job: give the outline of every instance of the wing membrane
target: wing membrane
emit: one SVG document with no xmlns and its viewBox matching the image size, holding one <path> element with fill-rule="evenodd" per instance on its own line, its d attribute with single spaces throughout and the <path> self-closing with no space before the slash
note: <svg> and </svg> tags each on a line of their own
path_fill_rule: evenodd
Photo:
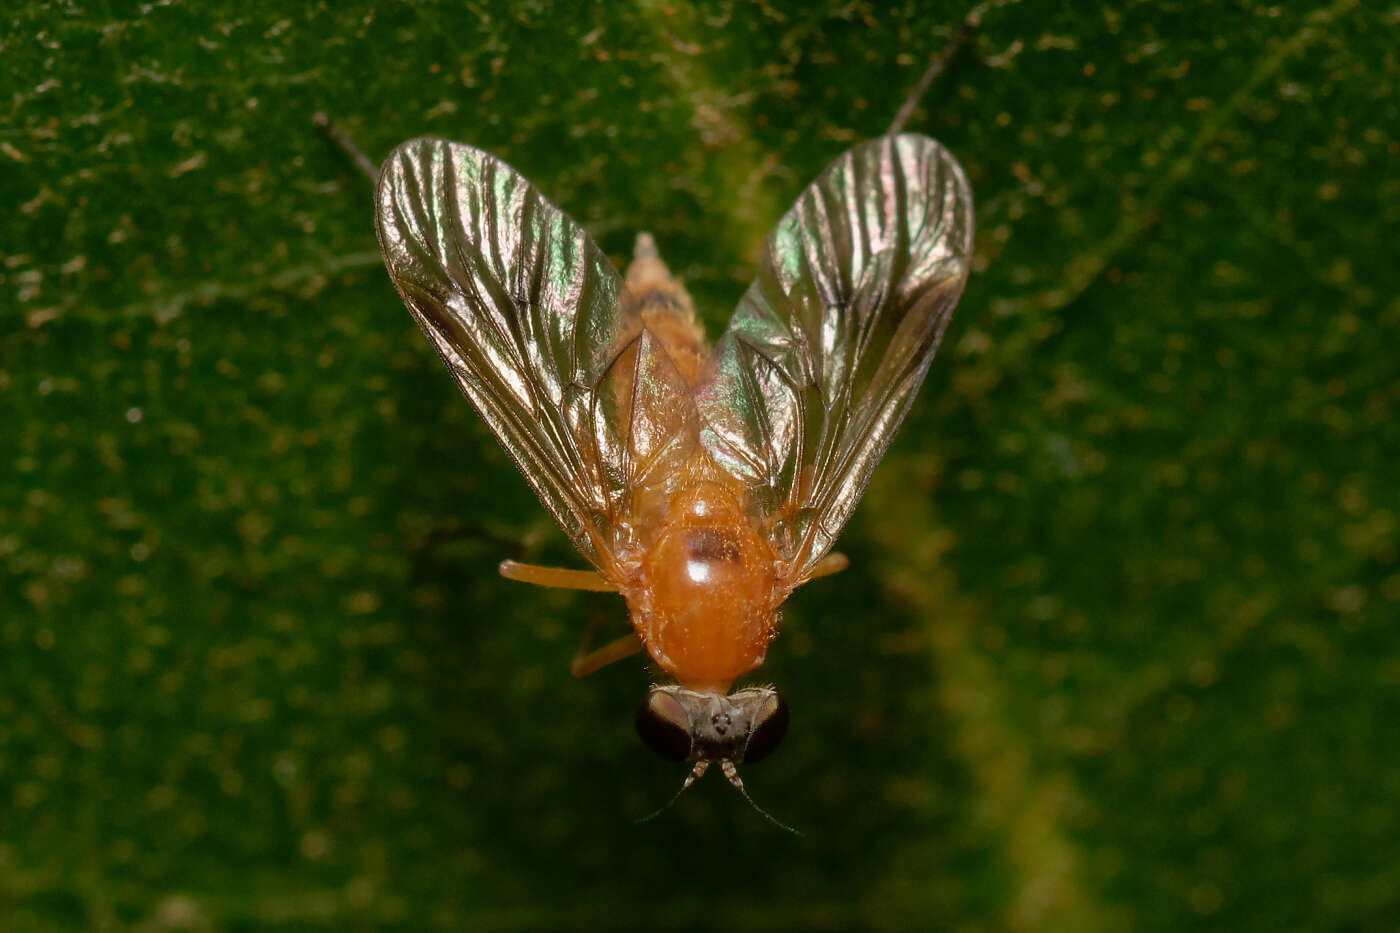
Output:
<svg viewBox="0 0 1400 933">
<path fill-rule="evenodd" d="M 607 573 L 617 550 L 626 544 L 635 498 L 680 472 L 670 467 L 694 449 L 696 429 L 693 402 L 665 352 L 642 326 L 620 312 L 621 277 L 584 231 L 507 164 L 473 147 L 425 137 L 404 143 L 384 162 L 376 194 L 379 239 L 390 276 L 419 325 L 434 343 L 452 375 L 565 532 L 588 560 Z"/>
<path fill-rule="evenodd" d="M 799 198 L 770 235 L 764 261 L 715 351 L 712 378 L 697 389 L 702 443 L 715 463 L 750 486 L 753 514 L 768 517 L 770 535 L 794 585 L 827 552 L 858 501 L 924 377 L 966 279 L 972 243 L 972 203 L 969 185 L 955 159 L 935 141 L 915 134 L 868 141 L 839 157 Z"/>
</svg>

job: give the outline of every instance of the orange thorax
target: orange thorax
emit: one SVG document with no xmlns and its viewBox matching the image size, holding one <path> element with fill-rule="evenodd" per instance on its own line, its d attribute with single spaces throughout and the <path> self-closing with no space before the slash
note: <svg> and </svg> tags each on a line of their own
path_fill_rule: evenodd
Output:
<svg viewBox="0 0 1400 933">
<path fill-rule="evenodd" d="M 624 589 L 634 626 L 656 662 L 686 687 L 726 691 L 731 681 L 762 664 L 774 629 L 777 609 L 775 559 L 770 547 L 750 524 L 737 499 L 724 485 L 701 480 L 674 494 L 659 534 L 642 558 L 635 584 Z"/>
</svg>

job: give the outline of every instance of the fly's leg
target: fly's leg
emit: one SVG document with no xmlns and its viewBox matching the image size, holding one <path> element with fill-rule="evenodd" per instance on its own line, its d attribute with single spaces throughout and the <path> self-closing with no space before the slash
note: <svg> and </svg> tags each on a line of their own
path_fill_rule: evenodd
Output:
<svg viewBox="0 0 1400 933">
<path fill-rule="evenodd" d="M 595 571 L 583 571 L 526 564 L 506 559 L 499 566 L 499 572 L 507 579 L 548 587 L 605 592 L 617 592 L 617 587 Z M 612 641 L 598 648 L 593 647 L 596 640 L 600 618 L 595 616 L 588 626 L 570 665 L 572 676 L 584 677 L 606 666 L 641 652 L 644 647 L 639 637 L 633 632 Z"/>
<path fill-rule="evenodd" d="M 545 587 L 604 592 L 617 592 L 617 587 L 597 572 L 549 567 L 522 563 L 512 560 L 503 560 L 499 566 L 499 572 L 504 578 Z"/>
<path fill-rule="evenodd" d="M 925 71 L 900 108 L 885 135 L 893 136 L 900 133 L 916 109 L 922 97 L 936 77 L 943 72 L 966 43 L 971 34 L 980 24 L 983 15 L 990 9 L 1020 0 L 986 0 L 972 8 L 964 17 L 962 22 L 941 50 L 931 60 Z"/>
<path fill-rule="evenodd" d="M 313 120 L 338 147 L 342 149 L 355 165 L 369 177 L 372 182 L 378 182 L 379 170 L 374 164 L 343 130 L 333 123 L 326 114 L 319 112 L 313 115 Z"/>
<path fill-rule="evenodd" d="M 806 582 L 822 577 L 831 575 L 842 571 L 849 567 L 850 561 L 845 555 L 838 552 L 833 552 L 828 554 L 815 564 L 804 580 Z"/>
<path fill-rule="evenodd" d="M 631 632 L 596 649 L 592 647 L 597 635 L 601 617 L 595 615 L 589 624 L 570 664 L 570 673 L 577 678 L 581 678 L 615 662 L 625 659 L 644 650 L 644 646 L 635 632 Z"/>
</svg>

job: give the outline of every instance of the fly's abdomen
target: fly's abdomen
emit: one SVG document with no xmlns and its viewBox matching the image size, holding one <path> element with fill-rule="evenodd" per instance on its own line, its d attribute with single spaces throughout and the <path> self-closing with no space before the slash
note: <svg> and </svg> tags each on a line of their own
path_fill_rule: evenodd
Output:
<svg viewBox="0 0 1400 933">
<path fill-rule="evenodd" d="M 662 342 L 688 387 L 694 387 L 701 373 L 708 353 L 703 331 L 696 321 L 693 304 L 682 284 L 674 278 L 660 257 L 652 237 L 646 233 L 638 234 L 632 263 L 628 268 L 622 300 L 624 313 L 641 321 Z"/>
</svg>

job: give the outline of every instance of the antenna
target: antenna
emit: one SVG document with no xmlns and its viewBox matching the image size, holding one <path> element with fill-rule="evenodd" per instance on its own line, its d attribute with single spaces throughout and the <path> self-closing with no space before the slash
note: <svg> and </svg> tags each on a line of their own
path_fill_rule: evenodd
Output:
<svg viewBox="0 0 1400 933">
<path fill-rule="evenodd" d="M 769 813 L 760 807 L 756 803 L 747 792 L 742 780 L 738 775 L 736 766 L 731 760 L 725 759 L 721 763 L 722 772 L 731 785 L 738 791 L 754 810 L 778 828 L 799 837 L 803 835 L 800 831 L 779 821 Z"/>
<path fill-rule="evenodd" d="M 650 814 L 635 821 L 637 823 L 645 823 L 654 819 L 674 805 L 681 795 L 693 785 L 695 781 L 704 775 L 708 769 L 710 763 L 708 759 L 697 761 L 694 767 L 684 781 L 681 787 L 666 804 Z"/>
</svg>

